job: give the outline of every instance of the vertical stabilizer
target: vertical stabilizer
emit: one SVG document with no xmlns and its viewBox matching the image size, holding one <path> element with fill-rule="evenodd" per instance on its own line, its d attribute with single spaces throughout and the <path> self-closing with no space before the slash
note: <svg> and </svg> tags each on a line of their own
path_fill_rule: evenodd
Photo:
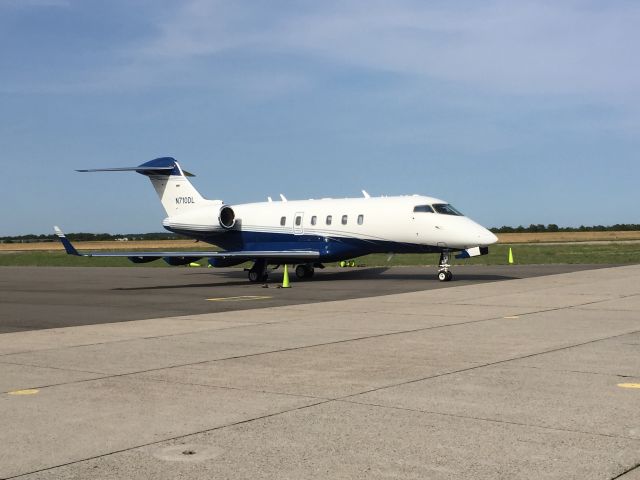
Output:
<svg viewBox="0 0 640 480">
<path fill-rule="evenodd" d="M 163 157 L 141 164 L 138 173 L 148 176 L 155 189 L 168 216 L 170 216 L 204 206 L 207 202 L 193 186 L 187 177 L 192 175 L 183 171 L 175 159 L 171 157 Z M 164 167 L 165 169 L 154 171 L 154 167 Z M 172 171 L 165 168 L 170 166 L 173 166 Z"/>
<path fill-rule="evenodd" d="M 202 197 L 187 178 L 195 176 L 183 170 L 173 157 L 160 157 L 135 167 L 128 167 L 76 170 L 80 172 L 102 172 L 133 171 L 149 177 L 155 189 L 168 216 L 173 215 L 202 207 L 208 204 L 223 204 L 220 200 L 207 200 Z"/>
</svg>

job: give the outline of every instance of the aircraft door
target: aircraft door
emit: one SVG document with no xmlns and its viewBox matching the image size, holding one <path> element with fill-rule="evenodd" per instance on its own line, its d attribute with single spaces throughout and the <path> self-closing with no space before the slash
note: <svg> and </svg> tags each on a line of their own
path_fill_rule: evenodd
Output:
<svg viewBox="0 0 640 480">
<path fill-rule="evenodd" d="M 303 221 L 304 213 L 302 212 L 299 212 L 295 213 L 293 225 L 293 230 L 295 235 L 302 235 L 304 232 Z"/>
</svg>

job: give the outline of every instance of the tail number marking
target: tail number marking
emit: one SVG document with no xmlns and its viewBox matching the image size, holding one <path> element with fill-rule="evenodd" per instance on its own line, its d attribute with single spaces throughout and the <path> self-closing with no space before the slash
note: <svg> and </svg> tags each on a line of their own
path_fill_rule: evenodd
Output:
<svg viewBox="0 0 640 480">
<path fill-rule="evenodd" d="M 179 205 L 190 204 L 194 204 L 195 202 L 193 198 L 194 197 L 177 197 L 176 200 L 176 204 Z"/>
</svg>

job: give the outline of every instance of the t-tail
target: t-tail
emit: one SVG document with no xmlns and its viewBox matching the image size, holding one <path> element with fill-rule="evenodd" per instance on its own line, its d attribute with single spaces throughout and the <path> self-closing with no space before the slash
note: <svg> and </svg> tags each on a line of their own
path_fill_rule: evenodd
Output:
<svg viewBox="0 0 640 480">
<path fill-rule="evenodd" d="M 213 201 L 205 200 L 193 186 L 187 178 L 195 176 L 181 169 L 177 161 L 171 157 L 160 157 L 136 167 L 128 167 L 76 170 L 80 172 L 103 172 L 126 171 L 134 171 L 148 177 L 153 185 L 168 216 L 174 215 L 205 206 L 205 204 L 220 201 Z"/>
</svg>

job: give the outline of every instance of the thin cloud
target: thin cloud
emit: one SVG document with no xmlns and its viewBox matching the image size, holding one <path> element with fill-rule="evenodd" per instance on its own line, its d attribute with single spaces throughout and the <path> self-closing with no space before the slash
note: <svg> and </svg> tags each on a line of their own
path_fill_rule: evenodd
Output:
<svg viewBox="0 0 640 480">
<path fill-rule="evenodd" d="M 636 26 L 640 23 L 640 5 L 618 2 L 596 6 L 583 2 L 508 2 L 504 1 L 459 3 L 417 2 L 320 2 L 314 7 L 296 8 L 288 4 L 280 9 L 268 10 L 253 3 L 196 1 L 188 3 L 170 17 L 158 22 L 158 36 L 135 49 L 135 54 L 145 58 L 179 59 L 216 56 L 225 52 L 299 55 L 342 66 L 457 82 L 511 94 L 560 94 L 637 95 L 640 82 L 640 64 L 634 61 L 634 49 L 640 40 Z"/>
</svg>

